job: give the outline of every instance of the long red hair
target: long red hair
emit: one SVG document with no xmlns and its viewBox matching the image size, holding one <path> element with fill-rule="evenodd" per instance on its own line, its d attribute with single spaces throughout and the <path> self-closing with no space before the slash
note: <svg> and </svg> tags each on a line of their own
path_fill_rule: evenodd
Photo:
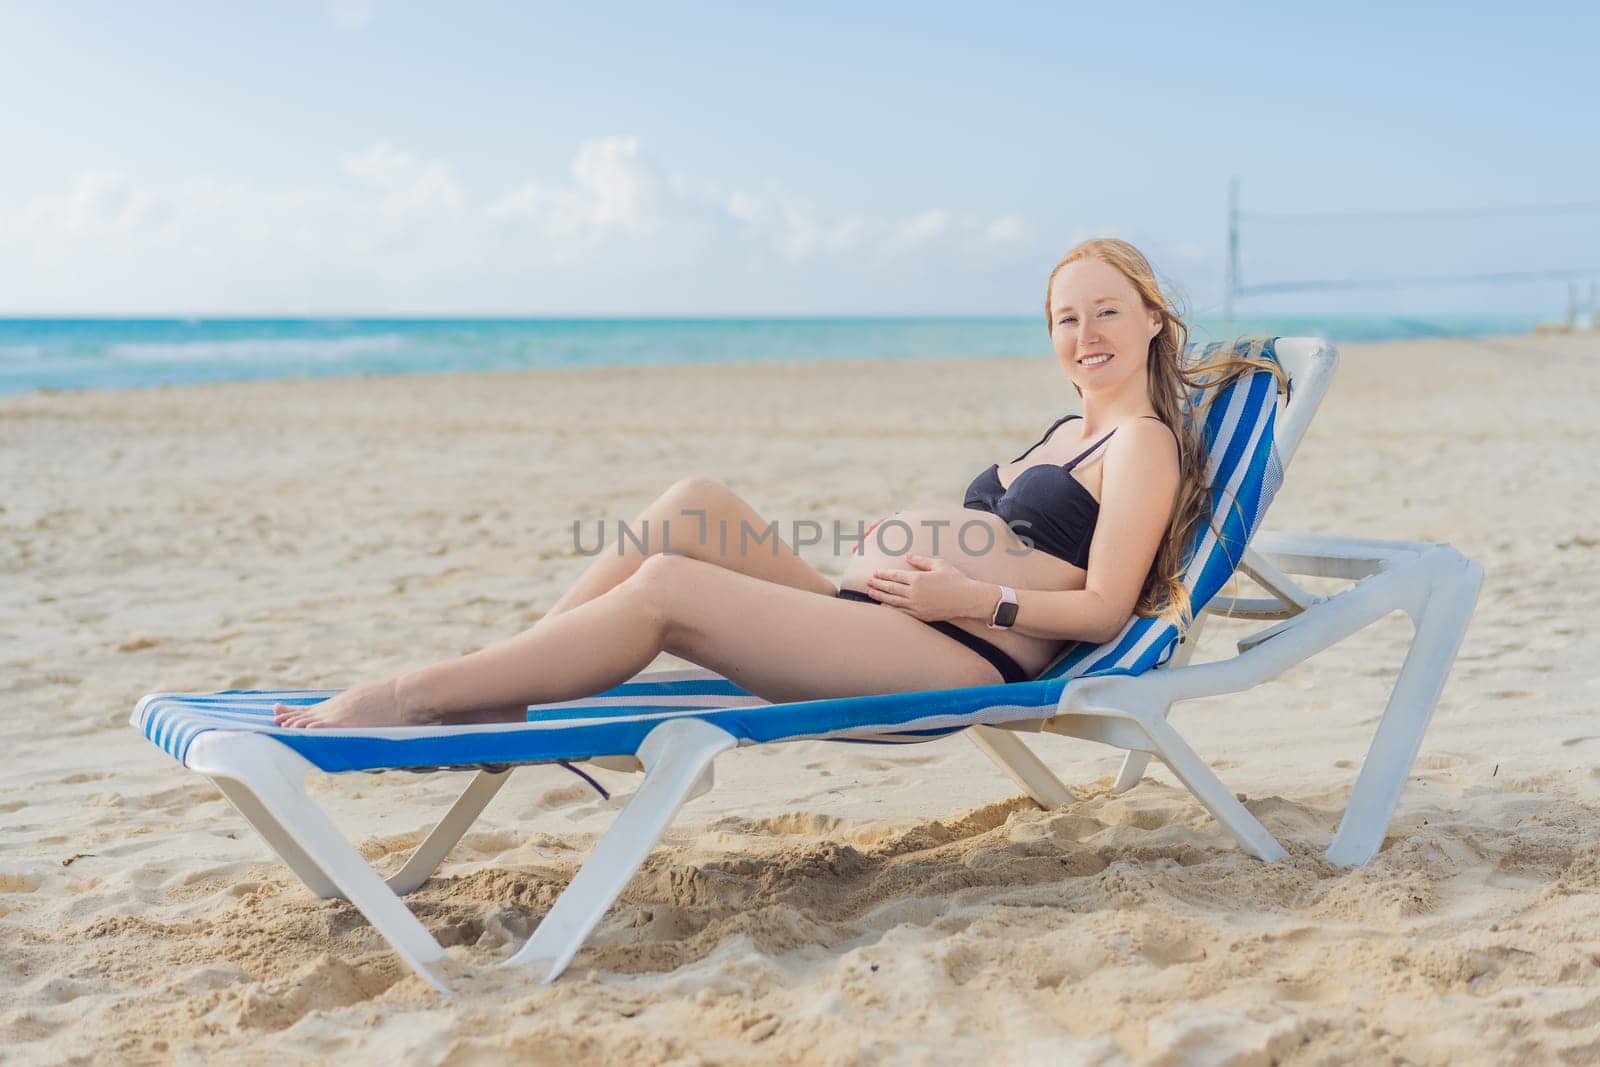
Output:
<svg viewBox="0 0 1600 1067">
<path fill-rule="evenodd" d="M 1185 631 L 1192 622 L 1191 604 L 1183 579 L 1188 564 L 1187 549 L 1199 525 L 1210 518 L 1210 486 L 1206 481 L 1207 456 L 1200 433 L 1205 410 L 1224 384 L 1254 370 L 1269 370 L 1278 378 L 1280 389 L 1287 387 L 1287 378 L 1275 362 L 1259 355 L 1266 338 L 1252 339 L 1241 354 L 1237 345 L 1225 349 L 1226 354 L 1192 366 L 1185 365 L 1190 328 L 1163 291 L 1147 258 L 1125 240 L 1098 237 L 1079 243 L 1053 268 L 1046 286 L 1045 307 L 1047 330 L 1054 322 L 1049 296 L 1056 275 L 1068 264 L 1092 257 L 1118 270 L 1133 284 L 1146 308 L 1160 313 L 1161 327 L 1149 346 L 1146 364 L 1150 402 L 1157 416 L 1172 430 L 1179 444 L 1180 485 L 1166 533 L 1140 591 L 1135 614 L 1163 617 Z M 1192 400 L 1197 395 L 1205 398 L 1197 404 Z"/>
</svg>

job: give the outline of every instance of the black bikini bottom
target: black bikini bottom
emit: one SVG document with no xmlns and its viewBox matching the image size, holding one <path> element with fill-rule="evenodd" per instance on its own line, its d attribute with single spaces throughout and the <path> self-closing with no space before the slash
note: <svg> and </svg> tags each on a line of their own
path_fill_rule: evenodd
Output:
<svg viewBox="0 0 1600 1067">
<path fill-rule="evenodd" d="M 1020 664 L 1000 648 L 947 621 L 935 621 L 919 620 L 952 638 L 976 652 L 996 667 L 1005 683 L 1028 681 L 1031 677 Z M 835 593 L 837 597 L 889 606 L 857 590 L 842 589 Z"/>
</svg>

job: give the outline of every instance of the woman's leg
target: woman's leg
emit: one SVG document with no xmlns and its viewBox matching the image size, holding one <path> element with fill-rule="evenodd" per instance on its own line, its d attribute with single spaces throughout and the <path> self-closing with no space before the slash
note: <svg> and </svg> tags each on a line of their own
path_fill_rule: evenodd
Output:
<svg viewBox="0 0 1600 1067">
<path fill-rule="evenodd" d="M 813 595 L 682 557 L 661 557 L 651 561 L 646 582 L 666 620 L 665 651 L 710 669 L 773 703 L 1004 683 L 996 667 L 976 652 L 908 614 L 886 606 Z"/>
<path fill-rule="evenodd" d="M 747 502 L 721 483 L 706 478 L 692 477 L 678 480 L 634 519 L 629 528 L 643 545 L 619 538 L 607 546 L 535 626 L 608 592 L 635 573 L 647 557 L 661 553 L 663 548 L 775 583 L 832 596 L 838 588 L 774 534 L 759 541 L 768 524 Z M 741 541 L 741 529 L 749 531 Z"/>
<path fill-rule="evenodd" d="M 350 691 L 310 708 L 278 708 L 278 722 L 292 726 L 345 726 L 448 721 L 483 721 L 516 715 L 528 704 L 580 699 L 630 679 L 664 651 L 715 670 L 755 694 L 774 702 L 999 683 L 1000 675 L 985 658 L 902 612 L 882 606 L 820 596 L 689 557 L 656 555 L 615 588 L 524 633 L 478 652 Z"/>
<path fill-rule="evenodd" d="M 661 554 L 665 549 L 776 583 L 833 597 L 838 586 L 807 563 L 774 530 L 769 536 L 767 520 L 732 490 L 713 479 L 691 476 L 675 482 L 633 520 L 626 541 L 618 534 L 614 544 L 606 546 L 561 598 L 534 624 L 535 628 L 547 621 L 608 592 L 632 576 L 648 557 Z M 516 721 L 526 708 L 515 704 L 486 714 L 498 721 Z"/>
</svg>

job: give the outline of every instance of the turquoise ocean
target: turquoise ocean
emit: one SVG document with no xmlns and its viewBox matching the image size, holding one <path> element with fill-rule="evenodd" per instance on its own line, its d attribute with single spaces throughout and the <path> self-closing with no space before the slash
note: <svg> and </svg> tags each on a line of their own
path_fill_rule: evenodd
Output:
<svg viewBox="0 0 1600 1067">
<path fill-rule="evenodd" d="M 50 319 L 0 318 L 0 394 L 45 389 L 119 389 L 206 382 L 498 369 L 868 358 L 924 358 L 990 356 L 1051 356 L 1041 316 L 1011 317 L 575 319 L 245 319 L 241 318 L 135 319 L 90 318 Z M 1347 342 L 1436 337 L 1471 337 L 1529 332 L 1535 316 L 1464 316 L 1423 319 L 1346 315 L 1285 317 L 1235 321 L 1233 332 L 1324 336 Z M 1206 340 L 1221 337 L 1222 322 L 1202 319 L 1194 323 L 1194 337 Z"/>
</svg>

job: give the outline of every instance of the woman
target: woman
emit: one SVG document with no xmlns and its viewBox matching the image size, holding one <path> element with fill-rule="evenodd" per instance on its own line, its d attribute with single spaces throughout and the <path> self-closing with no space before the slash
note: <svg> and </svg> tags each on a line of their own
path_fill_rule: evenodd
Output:
<svg viewBox="0 0 1600 1067">
<path fill-rule="evenodd" d="M 280 726 L 315 727 L 518 720 L 528 705 L 587 697 L 631 679 L 664 651 L 713 670 L 771 702 L 994 684 L 1033 678 L 1071 641 L 1105 642 L 1137 611 L 1187 621 L 1181 553 L 1205 511 L 1204 454 L 1185 429 L 1182 399 L 1204 369 L 1181 367 L 1188 329 L 1163 295 L 1146 258 L 1126 242 L 1098 238 L 1076 246 L 1051 272 L 1045 304 L 1052 344 L 1062 370 L 1082 399 L 1083 416 L 1064 416 L 1022 457 L 987 469 L 968 487 L 964 505 L 900 511 L 865 536 L 837 588 L 780 540 L 740 545 L 740 528 L 761 532 L 769 525 L 728 488 L 699 478 L 680 480 L 641 514 L 647 543 L 600 557 L 531 630 L 481 651 L 346 691 L 310 708 L 276 708 Z M 1229 359 L 1210 368 L 1234 373 L 1259 364 Z M 675 517 L 669 555 L 656 535 Z"/>
</svg>

